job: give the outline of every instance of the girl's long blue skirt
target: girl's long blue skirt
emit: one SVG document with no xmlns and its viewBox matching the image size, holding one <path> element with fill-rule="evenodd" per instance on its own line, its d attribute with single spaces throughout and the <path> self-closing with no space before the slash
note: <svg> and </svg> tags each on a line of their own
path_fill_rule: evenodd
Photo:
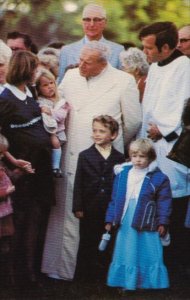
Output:
<svg viewBox="0 0 190 300">
<path fill-rule="evenodd" d="M 163 262 L 163 250 L 158 232 L 139 232 L 131 227 L 133 217 L 136 205 L 136 200 L 130 199 L 128 207 L 117 235 L 112 261 L 109 268 L 107 282 L 108 286 L 117 287 L 121 287 L 126 290 L 145 289 L 160 289 L 169 287 L 169 282 L 167 270 Z"/>
</svg>

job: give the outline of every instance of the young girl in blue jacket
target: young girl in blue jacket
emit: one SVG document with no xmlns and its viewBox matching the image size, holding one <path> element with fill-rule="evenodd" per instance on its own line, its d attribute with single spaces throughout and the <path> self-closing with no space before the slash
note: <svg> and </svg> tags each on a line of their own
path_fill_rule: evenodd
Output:
<svg viewBox="0 0 190 300">
<path fill-rule="evenodd" d="M 151 142 L 147 139 L 138 139 L 132 142 L 129 148 L 129 153 L 131 162 L 118 165 L 115 169 L 116 174 L 111 201 L 108 207 L 106 215 L 106 230 L 110 231 L 112 226 L 114 225 L 119 227 L 116 239 L 112 261 L 109 268 L 107 282 L 108 286 L 116 287 L 120 287 L 127 290 L 144 289 L 160 289 L 169 287 L 169 282 L 167 270 L 163 262 L 163 251 L 160 238 L 165 236 L 168 229 L 169 219 L 171 212 L 171 203 L 172 199 L 170 185 L 168 177 L 157 167 L 156 160 L 156 154 Z"/>
</svg>

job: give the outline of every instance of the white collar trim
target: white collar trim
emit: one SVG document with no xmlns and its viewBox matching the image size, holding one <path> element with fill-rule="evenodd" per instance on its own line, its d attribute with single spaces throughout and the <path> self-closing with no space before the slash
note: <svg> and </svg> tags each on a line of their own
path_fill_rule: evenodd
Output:
<svg viewBox="0 0 190 300">
<path fill-rule="evenodd" d="M 25 86 L 26 90 L 26 92 L 23 92 L 16 87 L 16 86 L 8 84 L 7 82 L 5 85 L 5 87 L 8 89 L 18 98 L 23 101 L 27 99 L 25 98 L 29 97 L 27 96 L 32 97 L 32 93 L 31 92 L 28 88 L 29 87 Z"/>
<path fill-rule="evenodd" d="M 122 170 L 123 171 L 125 166 L 133 166 L 131 162 L 124 162 L 126 163 L 119 164 L 114 166 L 114 171 L 115 175 L 119 174 Z M 153 161 L 152 161 L 146 169 L 148 174 L 148 172 L 153 172 L 158 166 L 157 161 L 155 160 Z"/>
</svg>

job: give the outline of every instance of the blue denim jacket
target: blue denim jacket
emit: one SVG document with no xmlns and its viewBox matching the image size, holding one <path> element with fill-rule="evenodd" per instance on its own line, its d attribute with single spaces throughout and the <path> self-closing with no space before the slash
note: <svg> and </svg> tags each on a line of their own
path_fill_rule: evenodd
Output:
<svg viewBox="0 0 190 300">
<path fill-rule="evenodd" d="M 169 224 L 169 218 L 171 214 L 172 198 L 170 184 L 168 177 L 164 174 L 161 171 L 157 166 L 156 162 L 154 162 L 149 165 L 149 169 L 144 179 L 139 195 L 133 219 L 131 226 L 137 230 L 142 231 L 156 231 L 158 225 L 165 225 Z M 124 163 L 125 164 L 120 165 L 120 172 L 116 176 L 114 182 L 111 202 L 110 202 L 107 210 L 106 215 L 105 221 L 114 224 L 120 224 L 123 212 L 126 196 L 127 188 L 127 184 L 126 184 L 129 172 L 133 165 Z"/>
</svg>

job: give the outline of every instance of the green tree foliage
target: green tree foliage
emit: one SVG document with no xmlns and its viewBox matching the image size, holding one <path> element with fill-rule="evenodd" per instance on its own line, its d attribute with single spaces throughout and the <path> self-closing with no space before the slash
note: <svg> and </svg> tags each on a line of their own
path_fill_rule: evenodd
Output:
<svg viewBox="0 0 190 300">
<path fill-rule="evenodd" d="M 85 0 L 75 0 L 70 1 L 62 0 L 19 0 L 15 1 L 9 0 L 0 0 L 0 34 L 1 38 L 5 39 L 8 31 L 18 30 L 30 34 L 34 40 L 40 47 L 54 41 L 59 40 L 68 43 L 78 39 L 83 35 L 81 25 L 81 14 L 83 7 L 91 1 Z M 145 25 L 157 21 L 173 21 L 179 27 L 189 23 L 190 17 L 190 0 L 126 0 L 95 0 L 96 3 L 101 4 L 106 8 L 108 17 L 108 24 L 105 32 L 105 36 L 110 39 L 119 42 L 131 41 L 138 44 L 138 31 Z"/>
<path fill-rule="evenodd" d="M 146 25 L 158 21 L 172 21 L 179 27 L 189 23 L 190 21 L 190 0 L 186 1 L 180 0 L 158 0 L 160 1 L 152 0 L 127 0 L 113 1 L 106 0 L 102 1 L 96 1 L 101 4 L 102 2 L 108 13 L 109 25 L 108 29 L 109 35 L 114 37 L 118 41 L 123 42 L 128 41 L 132 41 L 138 44 L 138 33 L 141 28 Z"/>
</svg>

